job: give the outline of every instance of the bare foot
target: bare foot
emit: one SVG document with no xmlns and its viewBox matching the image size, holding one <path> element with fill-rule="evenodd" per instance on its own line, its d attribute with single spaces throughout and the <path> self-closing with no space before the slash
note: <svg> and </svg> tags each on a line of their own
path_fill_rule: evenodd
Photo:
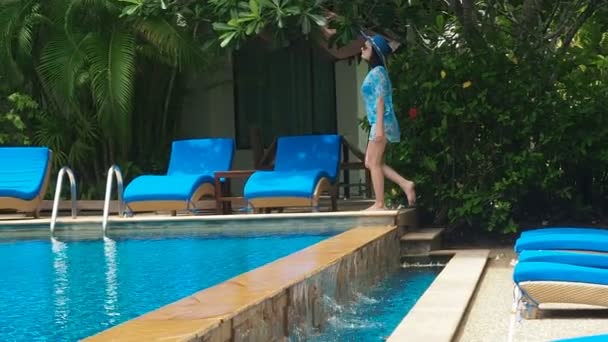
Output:
<svg viewBox="0 0 608 342">
<path fill-rule="evenodd" d="M 382 205 L 373 204 L 373 205 L 364 210 L 365 211 L 380 211 L 387 210 L 387 208 Z"/>
<path fill-rule="evenodd" d="M 408 203 L 408 206 L 413 206 L 416 204 L 416 200 L 415 183 L 411 181 L 408 181 L 408 183 L 404 185 L 403 189 L 406 195 Z"/>
</svg>

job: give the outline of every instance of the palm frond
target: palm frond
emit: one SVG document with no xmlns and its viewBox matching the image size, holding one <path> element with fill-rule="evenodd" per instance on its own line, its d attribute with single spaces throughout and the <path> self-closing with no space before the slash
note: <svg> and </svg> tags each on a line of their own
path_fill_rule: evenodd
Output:
<svg viewBox="0 0 608 342">
<path fill-rule="evenodd" d="M 76 45 L 64 35 L 55 35 L 46 45 L 41 51 L 40 62 L 37 69 L 41 77 L 42 82 L 48 94 L 53 96 L 60 108 L 68 105 L 72 105 L 76 102 L 75 99 L 76 77 L 84 67 L 85 57 L 81 47 L 86 38 L 80 38 Z"/>
<path fill-rule="evenodd" d="M 151 61 L 170 66 L 174 64 L 175 60 L 165 55 L 158 53 L 158 49 L 150 44 L 146 43 L 142 43 L 136 47 L 136 51 L 138 56 L 143 57 Z"/>
<path fill-rule="evenodd" d="M 181 30 L 171 24 L 163 18 L 147 18 L 138 20 L 134 24 L 135 29 L 139 31 L 151 45 L 157 49 L 159 54 L 164 55 L 166 60 L 174 61 L 171 65 L 177 67 L 181 70 L 185 67 L 191 67 L 201 69 L 206 65 L 206 56 L 200 44 L 192 39 L 191 35 L 187 31 Z"/>
<path fill-rule="evenodd" d="M 69 126 L 65 125 L 65 120 L 62 118 L 56 118 L 47 113 L 41 113 L 39 124 L 36 128 L 33 137 L 33 142 L 38 145 L 47 146 L 53 150 L 53 167 L 60 167 L 67 164 L 66 141 L 64 138 L 67 135 L 66 130 Z"/>
<path fill-rule="evenodd" d="M 22 82 L 24 78 L 15 57 L 19 54 L 16 49 L 15 43 L 15 39 L 20 36 L 19 32 L 21 31 L 24 18 L 31 12 L 36 0 L 29 0 L 24 2 L 20 1 L 8 1 L 0 4 L 0 65 L 4 74 L 8 76 L 9 80 L 12 84 L 18 84 Z"/>
<path fill-rule="evenodd" d="M 94 118 L 81 113 L 74 113 L 72 124 L 66 126 L 64 118 L 43 111 L 40 115 L 33 138 L 34 143 L 40 145 L 49 146 L 54 152 L 54 166 L 60 167 L 66 165 L 81 165 L 86 162 L 94 151 L 94 147 L 98 145 L 99 137 L 97 133 L 98 129 L 95 122 Z"/>
<path fill-rule="evenodd" d="M 32 53 L 33 47 L 34 37 L 36 25 L 38 25 L 40 21 L 40 8 L 39 4 L 34 4 L 31 9 L 30 13 L 25 17 L 17 35 L 16 39 L 18 48 L 17 50 L 17 54 L 20 60 L 31 60 Z"/>
<path fill-rule="evenodd" d="M 50 21 L 54 23 L 57 28 L 62 28 L 67 10 L 71 4 L 72 0 L 48 0 L 44 1 L 41 1 L 42 8 L 41 12 L 45 14 L 45 16 L 49 18 Z"/>
<path fill-rule="evenodd" d="M 124 125 L 119 125 L 130 115 L 133 96 L 133 86 L 135 75 L 135 36 L 130 32 L 115 28 L 108 35 L 98 34 L 89 38 L 85 48 L 88 60 L 93 92 L 96 102 L 99 119 L 108 131 L 113 130 L 119 134 L 121 138 L 125 138 Z"/>
<path fill-rule="evenodd" d="M 99 145 L 98 127 L 95 118 L 88 115 L 79 114 L 76 118 L 75 125 L 77 128 L 74 132 L 75 140 L 69 145 L 68 159 L 71 165 L 82 165 L 87 163 L 91 159 L 91 155 L 96 155 L 95 147 Z"/>
</svg>

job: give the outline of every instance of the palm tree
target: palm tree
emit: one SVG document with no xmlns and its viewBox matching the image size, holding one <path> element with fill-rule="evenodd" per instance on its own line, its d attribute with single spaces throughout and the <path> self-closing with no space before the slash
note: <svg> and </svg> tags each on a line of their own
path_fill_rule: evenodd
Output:
<svg viewBox="0 0 608 342">
<path fill-rule="evenodd" d="M 10 87 L 33 94 L 41 103 L 45 114 L 35 135 L 35 142 L 50 146 L 57 153 L 56 164 L 70 164 L 88 174 L 97 174 L 97 181 L 101 178 L 100 172 L 111 163 L 128 160 L 132 141 L 138 130 L 138 123 L 133 120 L 137 74 L 146 74 L 146 67 L 154 63 L 166 65 L 170 74 L 168 87 L 158 88 L 165 93 L 159 96 L 167 99 L 161 108 L 160 126 L 166 122 L 176 74 L 185 67 L 206 65 L 207 59 L 201 45 L 193 39 L 198 28 L 183 28 L 172 22 L 166 12 L 147 15 L 124 15 L 125 8 L 137 0 L 122 1 L 110 0 L 5 0 L 0 5 L 0 73 Z M 158 142 L 160 137 L 149 143 Z M 149 94 L 156 97 L 160 94 Z"/>
</svg>

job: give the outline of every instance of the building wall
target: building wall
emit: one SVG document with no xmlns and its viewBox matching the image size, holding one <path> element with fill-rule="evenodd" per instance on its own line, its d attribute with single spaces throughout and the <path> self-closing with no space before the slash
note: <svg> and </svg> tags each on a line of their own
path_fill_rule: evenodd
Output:
<svg viewBox="0 0 608 342">
<path fill-rule="evenodd" d="M 181 120 L 180 138 L 213 137 L 235 137 L 235 110 L 233 73 L 231 56 L 229 53 L 217 66 L 206 73 L 192 78 L 188 83 Z M 249 169 L 253 167 L 253 158 L 250 150 L 237 150 L 233 166 L 238 169 Z"/>
<path fill-rule="evenodd" d="M 235 108 L 233 71 L 231 58 L 227 57 L 215 68 L 205 74 L 193 77 L 188 83 L 181 118 L 181 127 L 178 138 L 183 138 L 235 136 Z M 365 112 L 359 90 L 368 67 L 363 63 L 359 64 L 354 60 L 342 60 L 335 63 L 336 93 L 336 102 L 338 133 L 346 137 L 348 141 L 357 146 L 361 151 L 365 151 L 367 137 L 359 126 L 359 119 L 365 117 Z M 253 157 L 250 150 L 237 150 L 234 162 L 235 169 L 251 169 L 253 165 Z M 355 184 L 363 180 L 363 171 L 350 171 L 350 183 Z M 355 157 L 351 155 L 349 160 L 356 161 Z M 355 195 L 359 192 L 353 189 Z"/>
<path fill-rule="evenodd" d="M 227 57 L 214 68 L 203 74 L 194 76 L 189 81 L 187 87 L 181 120 L 181 127 L 180 134 L 182 138 L 191 137 L 219 137 L 223 136 L 234 137 L 234 100 L 233 83 L 232 62 L 229 54 Z"/>
<path fill-rule="evenodd" d="M 336 86 L 336 104 L 338 124 L 338 132 L 342 135 L 352 144 L 358 147 L 361 151 L 365 151 L 367 140 L 367 136 L 360 127 L 359 121 L 365 117 L 365 109 L 359 89 L 367 71 L 367 65 L 364 63 L 358 63 L 354 60 L 344 60 L 336 62 L 335 68 Z M 364 181 L 364 172 L 358 171 L 350 171 L 350 184 L 357 184 Z M 349 161 L 356 161 L 357 159 L 352 153 L 349 157 Z M 352 189 L 355 195 L 358 193 L 358 189 Z"/>
</svg>

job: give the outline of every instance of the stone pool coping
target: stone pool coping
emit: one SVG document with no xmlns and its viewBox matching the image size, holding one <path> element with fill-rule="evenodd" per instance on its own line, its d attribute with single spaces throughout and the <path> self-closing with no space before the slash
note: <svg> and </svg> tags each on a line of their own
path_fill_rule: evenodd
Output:
<svg viewBox="0 0 608 342">
<path fill-rule="evenodd" d="M 403 209 L 371 212 L 360 211 L 340 212 L 256 214 L 181 216 L 157 215 L 138 215 L 129 218 L 111 217 L 106 235 L 111 238 L 132 234 L 174 234 L 189 233 L 203 235 L 213 234 L 274 233 L 282 231 L 294 233 L 304 233 L 314 231 L 332 231 L 349 229 L 353 227 L 387 225 L 396 224 L 402 226 L 414 226 L 416 221 L 416 213 L 414 209 Z M 95 239 L 103 237 L 102 216 L 83 216 L 75 219 L 68 217 L 63 217 L 57 221 L 54 236 L 57 240 L 78 238 L 83 239 Z M 50 237 L 50 218 L 42 219 L 0 219 L 0 239 L 18 239 L 43 238 Z"/>
<path fill-rule="evenodd" d="M 350 211 L 328 212 L 281 213 L 257 214 L 202 215 L 182 215 L 174 216 L 162 214 L 137 214 L 128 218 L 112 215 L 108 218 L 110 223 L 139 222 L 190 221 L 215 221 L 238 220 L 261 220 L 311 217 L 321 218 L 330 217 L 349 217 L 353 216 L 362 217 L 378 217 L 389 216 L 394 217 L 397 213 L 405 211 L 413 211 L 413 209 L 401 209 L 399 210 L 369 211 Z M 28 218 L 17 216 L 5 215 L 6 219 L 0 219 L 0 226 L 7 225 L 11 225 L 50 224 L 50 218 Z M 96 215 L 94 216 L 80 216 L 74 219 L 64 216 L 57 218 L 57 224 L 84 223 L 102 223 L 102 215 Z"/>
<path fill-rule="evenodd" d="M 193 223 L 206 223 L 210 224 L 225 223 L 241 223 L 245 221 L 253 222 L 308 218 L 309 219 L 329 219 L 352 218 L 394 218 L 404 213 L 414 213 L 414 209 L 403 209 L 399 210 L 373 211 L 353 211 L 331 212 L 301 213 L 245 214 L 217 215 L 193 215 L 173 216 L 161 214 L 142 214 L 131 217 L 120 217 L 115 215 L 109 217 L 108 225 L 109 229 L 140 225 L 154 223 L 162 224 L 167 223 L 180 223 L 184 224 Z M 7 227 L 42 228 L 48 229 L 50 225 L 50 218 L 41 218 L 37 219 L 14 217 L 0 219 L 0 231 Z M 56 226 L 58 230 L 75 226 L 88 226 L 101 227 L 102 221 L 102 215 L 96 215 L 94 216 L 80 216 L 74 219 L 70 217 L 61 217 L 57 219 Z"/>
<path fill-rule="evenodd" d="M 398 255 L 400 228 L 394 225 L 354 228 L 300 251 L 214 286 L 87 338 L 88 342 L 149 340 L 164 341 L 229 341 L 252 340 L 250 336 L 275 336 L 288 335 L 291 330 L 288 326 L 297 314 L 304 314 L 304 320 L 316 321 L 317 309 L 315 302 L 326 291 L 320 287 L 327 281 L 319 275 L 332 268 L 334 277 L 332 282 L 343 283 L 336 280 L 360 277 L 366 272 L 382 273 L 378 269 L 388 269 L 392 267 L 390 259 Z M 258 320 L 260 316 L 267 317 L 282 316 L 281 322 L 269 323 Z M 352 262 L 364 259 L 369 261 L 358 266 Z M 301 306 L 307 307 L 304 313 L 300 312 Z M 362 258 L 363 253 L 373 257 Z M 243 334 L 249 334 L 249 339 L 243 338 Z M 299 300 L 306 302 L 293 304 Z"/>
<path fill-rule="evenodd" d="M 468 306 L 480 280 L 488 260 L 489 250 L 478 250 L 444 251 L 440 254 L 454 254 L 439 275 L 389 337 L 388 342 L 409 341 L 452 341 L 457 333 L 461 322 L 467 310 Z"/>
</svg>

